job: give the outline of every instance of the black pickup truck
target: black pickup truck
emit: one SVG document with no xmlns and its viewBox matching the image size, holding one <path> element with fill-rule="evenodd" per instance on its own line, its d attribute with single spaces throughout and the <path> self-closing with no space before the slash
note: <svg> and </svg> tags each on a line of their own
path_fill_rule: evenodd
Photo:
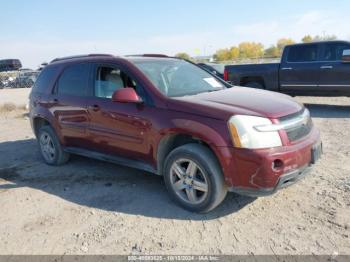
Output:
<svg viewBox="0 0 350 262">
<path fill-rule="evenodd" d="M 318 42 L 303 44 L 290 45 L 285 47 L 283 53 L 280 63 L 253 64 L 235 65 L 227 65 L 225 68 L 224 79 L 233 85 L 237 85 L 258 88 L 286 93 L 292 95 L 339 96 L 350 96 L 350 42 L 342 41 L 326 41 L 324 42 Z"/>
</svg>

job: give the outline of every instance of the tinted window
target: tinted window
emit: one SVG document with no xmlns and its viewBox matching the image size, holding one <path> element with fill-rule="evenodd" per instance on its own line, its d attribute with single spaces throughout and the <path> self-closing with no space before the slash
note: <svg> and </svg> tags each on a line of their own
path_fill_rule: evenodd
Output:
<svg viewBox="0 0 350 262">
<path fill-rule="evenodd" d="M 38 92 L 44 92 L 44 90 L 52 86 L 52 84 L 54 80 L 53 78 L 54 78 L 56 72 L 56 68 L 54 67 L 47 67 L 40 73 L 38 78 L 35 83 L 33 87 L 33 91 Z"/>
<path fill-rule="evenodd" d="M 301 46 L 293 46 L 289 48 L 288 57 L 288 62 L 307 62 L 316 61 L 317 59 L 318 46 L 316 45 L 305 45 Z"/>
<path fill-rule="evenodd" d="M 70 95 L 81 96 L 85 96 L 87 95 L 87 91 L 90 68 L 90 64 L 77 64 L 75 65 L 69 66 L 69 67 L 65 69 L 58 82 L 58 94 Z"/>
<path fill-rule="evenodd" d="M 346 49 L 350 49 L 350 45 L 345 43 L 329 43 L 331 44 L 326 44 L 325 47 L 324 51 L 322 55 L 322 61 L 337 61 L 341 60 L 343 52 Z"/>
</svg>

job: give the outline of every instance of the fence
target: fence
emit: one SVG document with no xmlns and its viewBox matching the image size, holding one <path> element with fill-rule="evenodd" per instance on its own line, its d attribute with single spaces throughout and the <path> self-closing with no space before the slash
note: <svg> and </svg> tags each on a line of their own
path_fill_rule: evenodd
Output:
<svg viewBox="0 0 350 262">
<path fill-rule="evenodd" d="M 17 71 L 10 71 L 0 72 L 0 89 L 9 88 L 31 88 L 33 85 L 39 73 L 38 71 L 26 70 L 21 70 Z"/>
<path fill-rule="evenodd" d="M 225 61 L 229 64 L 253 64 L 270 63 L 279 63 L 281 59 L 280 57 L 274 57 L 272 58 L 252 58 L 240 59 L 229 61 Z"/>
<path fill-rule="evenodd" d="M 245 58 L 232 60 L 222 61 L 218 61 L 218 63 L 223 64 L 228 64 L 226 65 L 232 64 L 230 65 L 248 64 L 253 64 L 272 63 L 279 63 L 281 59 L 280 57 L 264 58 L 258 57 L 260 58 Z"/>
</svg>

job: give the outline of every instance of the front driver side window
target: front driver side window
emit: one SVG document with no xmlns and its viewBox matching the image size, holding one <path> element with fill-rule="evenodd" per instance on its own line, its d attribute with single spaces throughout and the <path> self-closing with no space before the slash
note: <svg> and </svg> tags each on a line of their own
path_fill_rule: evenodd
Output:
<svg viewBox="0 0 350 262">
<path fill-rule="evenodd" d="M 342 43 L 328 43 L 330 44 L 326 44 L 322 60 L 325 61 L 340 61 L 342 57 L 343 51 L 346 49 L 350 49 L 350 47 L 348 44 Z"/>
<path fill-rule="evenodd" d="M 114 92 L 119 89 L 127 87 L 131 87 L 136 89 L 136 82 L 133 80 L 126 74 L 118 68 L 105 66 L 101 66 L 97 68 L 95 79 L 95 84 L 94 93 L 96 97 L 107 98 L 111 98 Z"/>
</svg>

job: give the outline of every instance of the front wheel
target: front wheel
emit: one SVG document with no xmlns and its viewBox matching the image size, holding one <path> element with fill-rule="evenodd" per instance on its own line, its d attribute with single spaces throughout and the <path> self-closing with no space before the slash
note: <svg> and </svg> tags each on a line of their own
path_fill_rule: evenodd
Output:
<svg viewBox="0 0 350 262">
<path fill-rule="evenodd" d="M 199 212 L 203 213 L 208 212 L 218 206 L 224 199 L 227 193 L 227 189 L 225 184 L 223 175 L 219 164 L 214 154 L 205 146 L 198 144 L 187 144 L 172 151 L 167 158 L 165 164 L 164 177 L 165 183 L 172 198 L 179 204 L 186 209 L 193 212 Z"/>
</svg>

